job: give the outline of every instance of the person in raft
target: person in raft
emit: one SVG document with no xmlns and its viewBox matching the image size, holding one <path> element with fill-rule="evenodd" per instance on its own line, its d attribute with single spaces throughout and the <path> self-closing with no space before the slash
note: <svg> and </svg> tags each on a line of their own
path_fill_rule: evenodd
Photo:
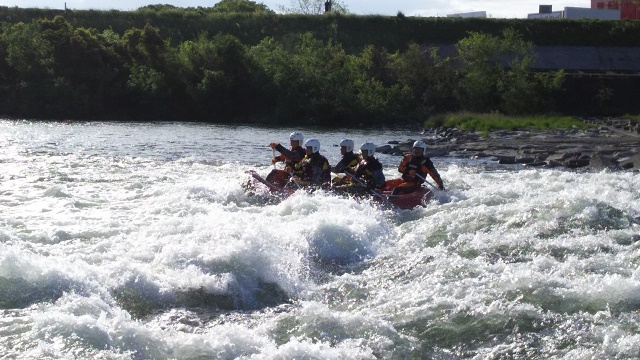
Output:
<svg viewBox="0 0 640 360">
<path fill-rule="evenodd" d="M 357 168 L 361 160 L 360 156 L 358 154 L 354 154 L 354 141 L 350 139 L 343 139 L 340 143 L 340 150 L 342 158 L 337 165 L 333 167 L 332 172 L 337 174 L 344 173 L 355 174 Z M 333 185 L 341 185 L 352 184 L 349 175 L 346 176 L 340 176 L 336 177 L 333 181 Z"/>
<path fill-rule="evenodd" d="M 320 142 L 316 139 L 310 139 L 305 142 L 304 148 L 305 147 L 306 154 L 303 160 L 296 165 L 299 169 L 296 174 L 297 184 L 304 186 L 311 186 L 327 188 L 330 186 L 331 178 L 331 167 L 327 159 L 319 153 L 320 147 Z"/>
<path fill-rule="evenodd" d="M 285 170 L 280 170 L 274 169 L 267 175 L 266 179 L 268 182 L 276 184 L 282 187 L 286 185 L 293 171 L 295 173 L 296 166 L 304 157 L 306 153 L 302 146 L 303 138 L 303 134 L 299 132 L 292 132 L 289 137 L 290 141 L 290 149 L 286 149 L 282 144 L 272 142 L 269 146 L 273 149 L 278 151 L 281 155 L 275 156 L 272 160 L 272 164 L 275 164 L 279 162 L 284 162 L 285 166 Z"/>
<path fill-rule="evenodd" d="M 360 148 L 362 159 L 359 164 L 355 173 L 356 177 L 364 182 L 367 188 L 371 190 L 384 187 L 385 183 L 385 177 L 383 173 L 383 167 L 377 158 L 374 157 L 375 151 L 375 145 L 370 142 L 364 142 Z"/>
<path fill-rule="evenodd" d="M 397 170 L 402 174 L 402 178 L 404 182 L 394 189 L 392 193 L 394 195 L 413 192 L 425 182 L 425 177 L 427 174 L 433 178 L 439 189 L 444 190 L 443 182 L 439 174 L 435 168 L 430 158 L 424 155 L 426 148 L 425 142 L 419 140 L 414 143 L 411 152 L 405 155 L 400 164 Z"/>
</svg>

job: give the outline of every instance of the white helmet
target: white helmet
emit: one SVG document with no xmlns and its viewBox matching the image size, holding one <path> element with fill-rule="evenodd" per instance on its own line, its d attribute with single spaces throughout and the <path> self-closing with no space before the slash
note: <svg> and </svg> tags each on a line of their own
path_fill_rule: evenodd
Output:
<svg viewBox="0 0 640 360">
<path fill-rule="evenodd" d="M 412 147 L 413 148 L 421 148 L 423 151 L 426 150 L 426 143 L 424 141 L 418 140 L 419 141 L 415 141 Z"/>
<path fill-rule="evenodd" d="M 345 147 L 347 152 L 352 152 L 354 147 L 354 141 L 349 139 L 344 139 L 339 143 L 340 147 L 344 146 Z"/>
<path fill-rule="evenodd" d="M 361 151 L 367 151 L 368 156 L 373 156 L 375 152 L 375 146 L 373 143 L 369 142 L 366 142 L 362 144 L 360 148 Z"/>
<path fill-rule="evenodd" d="M 300 145 L 303 141 L 303 134 L 300 132 L 292 132 L 290 135 L 290 141 L 298 141 Z"/>
<path fill-rule="evenodd" d="M 304 145 L 305 148 L 310 147 L 312 147 L 312 153 L 316 153 L 319 152 L 320 148 L 320 144 L 319 140 L 315 139 L 312 138 L 312 139 L 307 140 Z"/>
</svg>

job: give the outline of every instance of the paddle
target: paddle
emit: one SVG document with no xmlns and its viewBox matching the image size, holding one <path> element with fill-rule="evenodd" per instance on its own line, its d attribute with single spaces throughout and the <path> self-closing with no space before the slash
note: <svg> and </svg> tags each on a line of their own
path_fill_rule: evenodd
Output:
<svg viewBox="0 0 640 360">
<path fill-rule="evenodd" d="M 441 191 L 440 190 L 437 186 L 434 185 L 425 178 L 420 175 L 416 173 L 416 177 L 417 177 L 422 180 L 427 184 L 434 189 Z"/>
<path fill-rule="evenodd" d="M 271 191 L 276 192 L 281 192 L 284 190 L 283 189 L 269 182 L 260 176 L 256 171 L 252 170 L 249 170 L 245 172 L 249 174 L 252 176 L 252 177 L 269 188 Z"/>
<path fill-rule="evenodd" d="M 343 171 L 345 174 L 349 176 L 354 180 L 361 185 L 368 191 L 373 195 L 379 198 L 385 202 L 385 204 L 389 205 L 388 198 L 383 195 L 376 191 L 376 190 L 368 188 L 366 184 L 361 180 L 357 178 L 354 174 L 352 174 L 347 171 Z"/>
<path fill-rule="evenodd" d="M 293 171 L 292 171 L 288 174 L 290 174 L 290 181 L 293 181 L 296 185 L 298 189 L 301 189 L 301 185 L 299 183 L 295 178 Z"/>
</svg>

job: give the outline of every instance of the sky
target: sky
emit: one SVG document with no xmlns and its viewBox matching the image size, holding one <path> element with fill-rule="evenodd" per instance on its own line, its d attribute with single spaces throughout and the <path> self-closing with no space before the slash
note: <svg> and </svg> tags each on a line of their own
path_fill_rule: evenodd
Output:
<svg viewBox="0 0 640 360">
<path fill-rule="evenodd" d="M 339 0 L 347 5 L 349 12 L 362 15 L 378 14 L 383 15 L 396 15 L 399 11 L 408 16 L 445 16 L 449 14 L 482 11 L 486 11 L 488 17 L 495 18 L 526 18 L 528 13 L 537 13 L 540 4 L 553 6 L 553 11 L 558 11 L 568 7 L 590 7 L 590 0 L 549 1 L 544 0 Z M 83 10 L 89 9 L 108 10 L 134 10 L 145 5 L 156 4 L 168 4 L 180 7 L 212 7 L 220 0 L 78 0 L 0 0 L 0 6 L 28 8 L 38 8 L 65 9 L 65 2 L 68 9 Z M 282 6 L 291 7 L 293 0 L 252 0 L 262 4 L 277 12 Z"/>
</svg>

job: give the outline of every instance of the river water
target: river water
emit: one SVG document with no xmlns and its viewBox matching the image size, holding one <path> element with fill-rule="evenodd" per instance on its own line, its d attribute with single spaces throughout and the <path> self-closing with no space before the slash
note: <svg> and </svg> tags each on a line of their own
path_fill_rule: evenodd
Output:
<svg viewBox="0 0 640 360">
<path fill-rule="evenodd" d="M 0 358 L 43 359 L 373 359 L 640 358 L 640 175 L 623 172 L 580 173 L 555 169 L 531 169 L 497 166 L 491 161 L 433 158 L 448 188 L 424 208 L 395 211 L 321 192 L 297 194 L 281 202 L 264 204 L 242 191 L 247 171 L 253 168 L 265 176 L 271 168 L 269 142 L 288 143 L 288 133 L 295 129 L 322 141 L 321 151 L 333 165 L 339 160 L 338 141 L 348 135 L 358 144 L 368 140 L 379 144 L 421 136 L 409 131 L 329 131 L 313 128 L 296 129 L 163 123 L 52 123 L 2 120 L 0 130 Z M 400 157 L 379 155 L 388 178 L 395 177 Z"/>
</svg>

